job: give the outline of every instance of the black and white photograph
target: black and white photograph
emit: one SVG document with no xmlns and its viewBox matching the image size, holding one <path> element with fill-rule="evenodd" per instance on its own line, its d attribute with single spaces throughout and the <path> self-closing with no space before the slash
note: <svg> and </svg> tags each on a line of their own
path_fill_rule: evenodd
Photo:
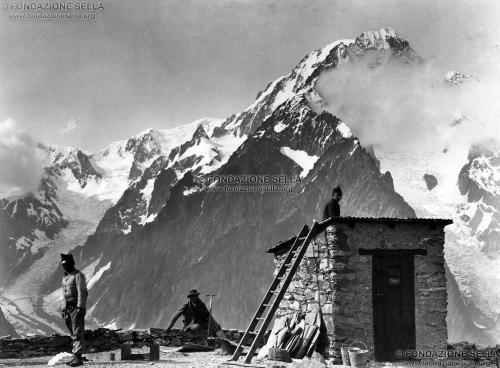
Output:
<svg viewBox="0 0 500 368">
<path fill-rule="evenodd" d="M 128 367 L 403 368 L 418 366 L 500 367 L 500 2 L 493 0 L 41 0 L 0 0 L 0 367 L 72 366 Z"/>
</svg>

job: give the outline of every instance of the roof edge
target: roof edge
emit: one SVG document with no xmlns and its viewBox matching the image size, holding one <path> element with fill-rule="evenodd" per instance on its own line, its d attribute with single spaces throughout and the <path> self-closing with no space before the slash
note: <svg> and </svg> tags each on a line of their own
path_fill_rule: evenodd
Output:
<svg viewBox="0 0 500 368">
<path fill-rule="evenodd" d="M 336 223 L 344 223 L 353 224 L 357 222 L 388 223 L 386 224 L 405 223 L 412 223 L 433 224 L 440 225 L 444 227 L 453 223 L 453 220 L 449 219 L 435 218 L 391 218 L 381 217 L 377 218 L 373 217 L 333 217 L 319 223 L 320 227 L 319 233 L 323 231 L 329 226 Z M 266 253 L 275 254 L 280 254 L 286 252 L 292 245 L 297 235 L 277 243 L 266 251 Z"/>
<path fill-rule="evenodd" d="M 453 220 L 449 219 L 435 218 L 400 218 L 378 217 L 332 217 L 332 218 L 325 220 L 320 223 L 321 227 L 336 223 L 368 222 L 396 223 L 429 223 L 440 224 L 446 226 L 453 223 Z"/>
</svg>

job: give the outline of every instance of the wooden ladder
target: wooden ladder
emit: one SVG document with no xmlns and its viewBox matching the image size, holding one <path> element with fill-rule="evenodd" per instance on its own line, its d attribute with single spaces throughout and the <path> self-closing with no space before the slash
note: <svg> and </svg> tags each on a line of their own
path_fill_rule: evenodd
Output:
<svg viewBox="0 0 500 368">
<path fill-rule="evenodd" d="M 237 361 L 243 351 L 244 346 L 249 348 L 244 363 L 249 364 L 253 357 L 260 341 L 263 337 L 275 313 L 305 254 L 310 241 L 317 235 L 319 224 L 315 221 L 311 229 L 305 224 L 296 238 L 281 266 L 253 317 L 245 333 L 239 343 L 231 359 L 233 361 Z M 243 345 L 246 339 L 254 335 L 253 341 L 250 346 Z M 259 324 L 261 322 L 260 327 L 256 330 Z"/>
</svg>

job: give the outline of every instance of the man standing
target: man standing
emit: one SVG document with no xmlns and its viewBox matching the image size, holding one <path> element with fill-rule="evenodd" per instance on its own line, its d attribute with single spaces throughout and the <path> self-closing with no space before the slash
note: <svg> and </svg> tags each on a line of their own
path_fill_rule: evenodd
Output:
<svg viewBox="0 0 500 368">
<path fill-rule="evenodd" d="M 338 186 L 333 189 L 332 193 L 332 197 L 325 206 L 324 209 L 323 214 L 323 218 L 321 219 L 325 220 L 334 217 L 340 217 L 340 210 L 339 201 L 340 201 L 342 197 L 342 193 L 341 188 Z"/>
<path fill-rule="evenodd" d="M 184 318 L 184 323 L 183 330 L 193 332 L 201 337 L 205 333 L 210 333 L 214 332 L 218 337 L 225 337 L 219 324 L 214 320 L 203 301 L 199 297 L 199 292 L 195 289 L 189 291 L 188 295 L 189 301 L 181 306 L 180 308 L 172 317 L 166 328 L 167 331 L 171 329 L 177 320 L 182 315 Z M 210 324 L 210 332 L 208 330 Z"/>
<path fill-rule="evenodd" d="M 85 277 L 83 273 L 75 268 L 75 262 L 72 254 L 61 254 L 61 264 L 64 270 L 64 276 L 62 282 L 62 286 L 65 303 L 62 313 L 64 321 L 70 332 L 72 340 L 72 345 L 73 359 L 67 364 L 74 367 L 83 365 L 82 355 L 84 339 L 84 319 L 86 311 L 86 303 L 88 292 Z"/>
</svg>

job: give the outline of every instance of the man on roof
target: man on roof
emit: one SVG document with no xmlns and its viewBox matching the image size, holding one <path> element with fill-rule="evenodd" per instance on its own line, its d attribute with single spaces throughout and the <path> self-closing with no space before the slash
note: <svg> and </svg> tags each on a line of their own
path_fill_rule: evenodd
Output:
<svg viewBox="0 0 500 368">
<path fill-rule="evenodd" d="M 334 188 L 332 192 L 332 196 L 325 206 L 323 211 L 323 215 L 322 220 L 326 220 L 333 217 L 340 217 L 340 208 L 339 201 L 341 200 L 342 196 L 342 192 L 341 188 L 338 186 Z"/>
</svg>

